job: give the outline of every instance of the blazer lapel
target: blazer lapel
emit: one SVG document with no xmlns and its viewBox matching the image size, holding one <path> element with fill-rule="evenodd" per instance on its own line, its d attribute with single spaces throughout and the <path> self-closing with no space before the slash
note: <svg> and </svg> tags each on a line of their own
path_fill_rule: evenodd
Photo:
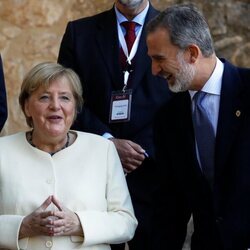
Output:
<svg viewBox="0 0 250 250">
<path fill-rule="evenodd" d="M 120 69 L 119 60 L 119 43 L 117 31 L 117 25 L 115 12 L 113 6 L 113 8 L 105 13 L 105 15 L 102 15 L 97 22 L 98 22 L 98 27 L 99 29 L 96 35 L 97 42 L 101 52 L 101 55 L 100 55 L 103 59 L 106 65 L 111 76 L 112 82 L 111 84 L 116 88 L 120 88 L 122 83 L 123 83 L 122 76 Z M 114 58 L 118 58 L 115 61 Z M 108 29 L 106 28 L 109 27 Z"/>
<path fill-rule="evenodd" d="M 221 175 L 225 166 L 225 162 L 230 151 L 231 146 L 234 139 L 237 134 L 237 131 L 239 127 L 243 110 L 243 106 L 240 98 L 240 94 L 243 88 L 240 85 L 241 80 L 240 79 L 237 70 L 237 68 L 225 61 L 224 64 L 224 71 L 222 81 L 222 85 L 220 101 L 219 116 L 218 121 L 216 141 L 215 156 L 215 178 Z"/>
</svg>

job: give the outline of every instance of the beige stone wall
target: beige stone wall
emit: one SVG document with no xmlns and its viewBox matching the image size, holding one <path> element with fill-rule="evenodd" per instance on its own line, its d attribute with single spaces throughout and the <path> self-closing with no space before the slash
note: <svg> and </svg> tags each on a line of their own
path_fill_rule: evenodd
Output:
<svg viewBox="0 0 250 250">
<path fill-rule="evenodd" d="M 44 61 L 56 61 L 58 53 L 60 42 L 66 26 L 67 21 L 94 14 L 111 7 L 114 1 L 110 0 L 7 0 L 0 0 L 0 50 L 3 60 L 8 96 L 9 117 L 5 126 L 2 134 L 10 134 L 22 130 L 26 128 L 25 121 L 18 104 L 18 96 L 21 83 L 25 73 L 33 66 L 38 63 Z M 217 54 L 226 58 L 237 65 L 242 66 L 250 67 L 250 34 L 249 30 L 250 16 L 250 0 L 212 0 L 208 1 L 200 0 L 191 1 L 191 2 L 198 3 L 208 20 L 214 37 Z M 185 1 L 171 0 L 153 0 L 151 1 L 157 8 L 162 10 L 170 4 Z"/>
</svg>

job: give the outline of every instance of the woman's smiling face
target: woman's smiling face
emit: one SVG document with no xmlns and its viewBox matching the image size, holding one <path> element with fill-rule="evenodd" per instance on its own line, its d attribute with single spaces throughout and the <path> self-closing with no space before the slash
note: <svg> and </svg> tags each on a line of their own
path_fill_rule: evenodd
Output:
<svg viewBox="0 0 250 250">
<path fill-rule="evenodd" d="M 66 77 L 61 77 L 56 79 L 49 84 L 48 89 L 42 86 L 35 90 L 25 102 L 25 112 L 28 117 L 31 117 L 34 131 L 41 133 L 45 136 L 59 136 L 67 133 L 71 126 L 74 120 L 76 105 L 75 99 L 73 95 L 72 90 L 68 81 Z"/>
</svg>

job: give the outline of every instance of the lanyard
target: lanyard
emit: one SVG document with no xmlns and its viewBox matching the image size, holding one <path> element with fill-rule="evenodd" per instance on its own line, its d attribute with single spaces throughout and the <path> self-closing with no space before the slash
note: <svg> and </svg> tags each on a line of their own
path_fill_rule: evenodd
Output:
<svg viewBox="0 0 250 250">
<path fill-rule="evenodd" d="M 126 42 L 121 28 L 119 22 L 117 22 L 118 30 L 118 35 L 120 44 L 125 55 L 127 59 L 128 60 L 126 60 L 129 65 L 131 65 L 131 62 L 135 55 L 139 44 L 139 40 L 141 35 L 142 29 L 143 27 L 141 26 L 139 31 L 137 35 L 133 45 L 131 49 L 130 54 L 128 54 L 128 50 Z M 123 90 L 126 88 L 130 72 L 127 69 L 124 73 L 124 86 Z"/>
</svg>

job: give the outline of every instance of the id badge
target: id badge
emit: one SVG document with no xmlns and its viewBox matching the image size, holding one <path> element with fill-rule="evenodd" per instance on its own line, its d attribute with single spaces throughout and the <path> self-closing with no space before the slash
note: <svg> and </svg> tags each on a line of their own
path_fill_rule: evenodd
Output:
<svg viewBox="0 0 250 250">
<path fill-rule="evenodd" d="M 116 91 L 112 92 L 111 98 L 110 109 L 109 121 L 110 123 L 121 122 L 126 122 L 130 121 L 131 104 L 132 98 L 132 89 L 126 89 L 128 90 L 120 91 Z"/>
</svg>

